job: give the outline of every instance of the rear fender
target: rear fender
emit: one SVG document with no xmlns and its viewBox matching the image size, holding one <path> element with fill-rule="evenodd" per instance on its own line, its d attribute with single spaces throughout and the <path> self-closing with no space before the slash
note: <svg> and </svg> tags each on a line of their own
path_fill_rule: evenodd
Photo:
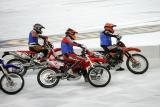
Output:
<svg viewBox="0 0 160 107">
<path fill-rule="evenodd" d="M 8 55 L 10 55 L 10 53 L 8 52 L 4 52 L 2 56 L 2 58 L 3 58 Z"/>
<path fill-rule="evenodd" d="M 101 58 L 94 58 L 90 57 L 90 60 L 93 62 L 99 62 L 106 63 L 106 60 Z"/>
<path fill-rule="evenodd" d="M 12 56 L 19 58 L 23 58 L 15 52 L 18 52 L 16 51 L 7 51 L 3 53 L 2 58 L 8 55 L 14 55 Z"/>
</svg>

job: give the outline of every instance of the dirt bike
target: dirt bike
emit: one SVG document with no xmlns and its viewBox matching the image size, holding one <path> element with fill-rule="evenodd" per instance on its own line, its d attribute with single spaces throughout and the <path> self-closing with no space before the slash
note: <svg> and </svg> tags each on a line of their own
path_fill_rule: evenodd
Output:
<svg viewBox="0 0 160 107">
<path fill-rule="evenodd" d="M 130 52 L 132 51 L 135 52 L 141 52 L 141 50 L 137 48 L 130 47 L 126 47 L 124 43 L 121 40 L 122 37 L 118 35 L 115 37 L 117 41 L 113 48 L 115 48 L 115 47 L 121 50 L 120 51 L 119 55 L 116 54 L 116 52 L 112 52 L 112 51 L 107 54 L 106 55 L 104 51 L 97 51 L 95 52 L 99 55 L 103 55 L 104 57 L 107 61 L 108 62 L 103 65 L 107 67 L 110 69 L 116 69 L 120 67 L 123 61 L 125 55 L 127 59 L 126 61 L 126 65 L 130 72 L 134 73 L 135 74 L 141 74 L 145 73 L 148 69 L 149 65 L 147 58 L 146 59 L 143 55 L 136 53 L 131 54 Z"/>
<path fill-rule="evenodd" d="M 85 63 L 82 65 L 86 65 L 84 66 L 81 65 L 83 64 L 78 62 L 74 64 L 64 61 L 66 60 L 61 59 L 60 60 L 58 56 L 55 61 L 58 63 L 63 63 L 63 65 L 59 66 L 59 68 L 58 69 L 54 67 L 47 67 L 40 70 L 37 76 L 37 80 L 38 82 L 42 87 L 49 88 L 56 86 L 59 82 L 60 78 L 62 80 L 66 79 L 69 80 L 78 80 L 80 79 L 82 75 L 87 74 L 85 78 L 89 80 L 88 81 L 92 86 L 97 87 L 103 87 L 107 85 L 110 81 L 111 79 L 111 75 L 109 71 L 109 70 L 104 67 L 100 65 L 94 65 L 93 62 L 98 62 L 96 61 L 103 62 L 103 64 L 106 60 L 99 58 L 95 58 L 89 57 L 90 52 L 85 48 L 82 48 L 81 57 L 85 58 Z M 77 69 L 76 74 L 74 79 L 68 72 L 77 64 L 79 65 L 79 69 Z"/>
<path fill-rule="evenodd" d="M 19 71 L 16 72 L 23 76 L 24 75 L 25 75 L 28 69 L 34 69 L 32 70 L 39 69 L 40 69 L 48 66 L 49 64 L 48 60 L 44 60 L 40 55 L 43 53 L 36 53 L 32 51 L 28 50 L 20 50 L 22 51 L 17 51 L 5 52 L 3 56 L 1 57 L 5 57 L 6 55 L 10 55 L 14 56 L 14 58 L 8 61 L 7 64 L 13 64 L 19 67 L 20 68 Z M 50 42 L 44 42 L 44 46 L 47 50 L 48 48 L 48 53 L 47 57 L 48 59 L 51 55 L 55 55 L 53 53 L 60 50 L 59 48 L 54 49 Z M 37 59 L 39 62 L 38 63 L 34 60 Z"/>
<path fill-rule="evenodd" d="M 10 73 L 9 73 L 7 69 L 10 68 L 14 68 L 14 70 L 18 69 L 20 68 L 14 65 L 8 64 L 4 64 L 4 62 L 1 58 L 0 60 L 0 71 L 2 71 L 3 75 L 0 80 L 0 87 L 2 90 L 4 92 L 11 95 L 14 94 L 18 93 L 19 92 L 23 89 L 24 85 L 24 80 L 22 76 L 14 72 Z"/>
</svg>

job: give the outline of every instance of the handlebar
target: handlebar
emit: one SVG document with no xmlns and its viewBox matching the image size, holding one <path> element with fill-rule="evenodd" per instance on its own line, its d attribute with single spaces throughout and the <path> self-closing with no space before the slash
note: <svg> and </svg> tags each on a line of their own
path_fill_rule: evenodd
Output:
<svg viewBox="0 0 160 107">
<path fill-rule="evenodd" d="M 53 45 L 48 41 L 44 41 L 43 45 L 44 43 L 44 47 L 45 46 L 48 48 L 53 48 Z"/>
<path fill-rule="evenodd" d="M 86 47 L 82 46 L 84 47 L 80 47 L 82 48 L 81 55 L 82 56 L 86 56 L 87 53 L 89 56 L 93 54 L 93 52 L 89 51 Z"/>
<path fill-rule="evenodd" d="M 122 36 L 118 36 L 118 38 L 116 39 L 121 40 L 122 38 Z"/>
<path fill-rule="evenodd" d="M 118 40 L 121 40 L 122 38 L 122 36 L 118 35 L 117 35 L 114 37 Z"/>
<path fill-rule="evenodd" d="M 119 35 L 115 35 L 116 41 L 116 43 L 119 43 L 122 38 L 123 37 Z"/>
<path fill-rule="evenodd" d="M 86 54 L 86 48 L 82 47 L 81 46 L 82 51 L 81 52 L 81 56 L 85 56 Z"/>
</svg>

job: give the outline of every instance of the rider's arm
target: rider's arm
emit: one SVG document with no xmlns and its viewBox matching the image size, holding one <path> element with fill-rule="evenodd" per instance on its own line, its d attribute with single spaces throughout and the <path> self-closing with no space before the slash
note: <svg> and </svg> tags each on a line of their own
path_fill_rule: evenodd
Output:
<svg viewBox="0 0 160 107">
<path fill-rule="evenodd" d="M 82 44 L 78 43 L 74 41 L 73 43 L 76 44 L 77 47 L 82 47 Z"/>
<path fill-rule="evenodd" d="M 39 35 L 39 38 L 43 38 L 42 39 L 47 41 L 48 39 L 48 37 L 47 36 Z"/>
<path fill-rule="evenodd" d="M 63 40 L 63 42 L 64 42 L 73 46 L 79 46 L 79 43 L 73 42 L 75 41 L 72 41 L 69 39 L 65 37 Z"/>
<path fill-rule="evenodd" d="M 61 48 L 54 48 L 54 52 L 62 51 L 61 50 Z"/>
<path fill-rule="evenodd" d="M 114 37 L 118 36 L 108 31 L 104 31 L 104 34 L 107 36 Z"/>
<path fill-rule="evenodd" d="M 38 39 L 38 37 L 43 39 L 44 40 L 48 40 L 48 37 L 46 36 L 44 36 L 37 34 L 37 32 L 33 30 L 31 33 L 32 33 L 32 37 L 37 37 Z"/>
</svg>

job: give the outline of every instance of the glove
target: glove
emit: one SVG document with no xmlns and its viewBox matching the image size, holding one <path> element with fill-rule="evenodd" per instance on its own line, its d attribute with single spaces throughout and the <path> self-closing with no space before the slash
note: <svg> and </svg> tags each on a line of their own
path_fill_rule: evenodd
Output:
<svg viewBox="0 0 160 107">
<path fill-rule="evenodd" d="M 117 39 L 119 39 L 120 41 L 121 37 L 120 35 L 119 35 L 117 35 Z"/>
<path fill-rule="evenodd" d="M 82 44 L 77 44 L 78 47 L 82 48 L 83 47 Z"/>
<path fill-rule="evenodd" d="M 80 45 L 79 47 L 83 49 L 85 49 L 85 46 L 81 44 Z"/>
<path fill-rule="evenodd" d="M 48 44 L 50 47 L 54 47 L 53 46 L 48 40 Z"/>
</svg>

